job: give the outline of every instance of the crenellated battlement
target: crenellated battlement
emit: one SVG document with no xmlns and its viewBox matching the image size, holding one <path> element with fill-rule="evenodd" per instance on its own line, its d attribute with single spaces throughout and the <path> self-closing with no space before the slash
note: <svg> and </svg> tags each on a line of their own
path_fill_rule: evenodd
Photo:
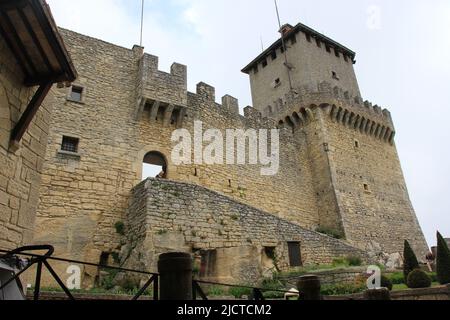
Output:
<svg viewBox="0 0 450 320">
<path fill-rule="evenodd" d="M 284 99 L 279 99 L 265 109 L 263 115 L 277 119 L 280 126 L 287 125 L 291 127 L 306 125 L 314 118 L 313 109 L 320 107 L 336 122 L 341 123 L 348 127 L 352 127 L 363 132 L 392 143 L 395 135 L 395 131 L 390 112 L 386 109 L 367 101 L 358 96 L 352 96 L 349 92 L 342 89 L 327 82 L 321 82 L 315 90 L 305 86 L 297 89 L 295 92 L 285 95 Z"/>
</svg>

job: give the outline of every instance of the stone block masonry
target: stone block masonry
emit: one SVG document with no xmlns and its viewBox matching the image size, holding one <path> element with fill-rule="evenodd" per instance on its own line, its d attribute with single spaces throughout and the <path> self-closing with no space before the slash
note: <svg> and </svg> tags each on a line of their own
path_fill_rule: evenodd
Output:
<svg viewBox="0 0 450 320">
<path fill-rule="evenodd" d="M 80 102 L 69 99 L 72 88 L 54 89 L 53 110 L 39 196 L 34 242 L 54 244 L 57 255 L 99 263 L 100 257 L 122 251 L 123 260 L 127 258 L 124 246 L 140 243 L 142 256 L 128 261 L 144 261 L 149 269 L 155 253 L 173 249 L 190 251 L 215 250 L 216 254 L 206 259 L 218 261 L 217 266 L 227 266 L 230 257 L 239 256 L 238 269 L 254 270 L 254 262 L 261 257 L 261 247 L 279 247 L 282 268 L 287 267 L 286 250 L 280 244 L 296 238 L 302 243 L 302 256 L 307 261 L 320 263 L 340 254 L 343 247 L 390 254 L 401 252 L 405 238 L 410 240 L 420 258 L 427 252 L 427 246 L 409 199 L 395 144 L 395 128 L 389 112 L 362 100 L 352 73 L 347 80 L 354 90 L 344 85 L 345 91 L 335 83 L 319 77 L 322 72 L 316 73 L 313 81 L 316 85 L 298 86 L 296 95 L 288 95 L 273 106 L 274 99 L 268 100 L 261 112 L 248 106 L 241 116 L 237 99 L 226 94 L 218 104 L 214 86 L 200 82 L 195 92 L 187 92 L 187 67 L 175 62 L 168 73 L 158 69 L 158 58 L 145 53 L 141 47 L 128 49 L 70 31 L 60 30 L 79 75 L 73 86 L 82 90 Z M 261 176 L 261 165 L 217 165 L 195 164 L 176 166 L 171 160 L 173 130 L 181 128 L 194 133 L 194 121 L 202 121 L 204 129 L 280 129 L 280 170 L 275 176 Z M 147 154 L 159 153 L 167 166 L 167 183 L 148 181 L 133 190 L 142 180 L 142 167 Z M 140 228 L 130 233 L 126 241 L 116 232 L 115 223 L 128 221 L 131 228 Z M 71 137 L 78 141 L 76 153 L 61 152 L 63 137 Z M 319 227 L 338 232 L 343 236 L 343 242 L 320 236 L 314 232 Z M 84 275 L 87 282 L 94 282 L 97 270 L 87 270 Z M 212 272 L 231 278 L 229 269 Z M 222 228 L 218 215 L 233 229 Z M 344 60 L 346 69 L 350 70 L 350 62 Z M 141 192 L 141 200 L 136 200 L 136 192 Z M 269 224 L 271 229 L 265 228 L 259 221 Z M 6 195 L 0 194 L 0 201 L 5 202 Z M 161 216 L 148 216 L 152 210 Z M 160 248 L 148 253 L 145 248 Z M 200 219 L 196 218 L 195 208 L 199 210 Z M 237 271 L 239 275 L 255 273 Z"/>
<path fill-rule="evenodd" d="M 4 39 L 0 35 L 0 249 L 12 249 L 31 242 L 33 238 L 35 215 L 38 203 L 42 168 L 46 150 L 51 108 L 53 106 L 50 102 L 53 98 L 53 90 L 47 97 L 44 103 L 33 120 L 23 138 L 17 151 L 13 152 L 9 147 L 11 132 L 19 120 L 34 93 L 35 89 L 23 86 L 23 74 L 15 58 L 10 51 Z"/>
<path fill-rule="evenodd" d="M 301 261 L 306 265 L 317 264 L 331 264 L 336 257 L 358 256 L 367 261 L 367 253 L 344 242 L 306 229 L 294 224 L 210 190 L 193 184 L 157 179 L 147 179 L 133 189 L 126 221 L 126 241 L 121 253 L 122 259 L 128 267 L 144 270 L 156 270 L 157 256 L 168 251 L 182 251 L 192 253 L 200 250 L 214 252 L 216 261 L 223 261 L 220 265 L 209 266 L 212 271 L 208 275 L 211 279 L 239 284 L 250 283 L 256 284 L 266 271 L 260 261 L 266 257 L 265 248 L 274 248 L 274 264 L 280 270 L 289 270 L 290 266 L 288 242 L 300 242 Z M 227 254 L 226 260 L 220 254 Z"/>
</svg>

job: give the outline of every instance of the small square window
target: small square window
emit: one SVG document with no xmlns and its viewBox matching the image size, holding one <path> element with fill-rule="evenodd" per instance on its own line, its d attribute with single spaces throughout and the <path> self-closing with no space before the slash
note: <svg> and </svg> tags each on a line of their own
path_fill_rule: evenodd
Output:
<svg viewBox="0 0 450 320">
<path fill-rule="evenodd" d="M 274 87 L 272 88 L 276 88 L 280 86 L 281 85 L 281 81 L 280 78 L 276 78 L 278 79 L 275 79 L 272 86 Z"/>
<path fill-rule="evenodd" d="M 77 138 L 70 137 L 66 136 L 63 136 L 61 148 L 61 151 L 76 153 L 78 152 L 79 139 Z"/>
<path fill-rule="evenodd" d="M 334 71 L 332 71 L 332 78 L 336 80 L 339 80 L 339 78 L 336 72 Z"/>
<path fill-rule="evenodd" d="M 82 101 L 83 89 L 82 87 L 76 86 L 72 86 L 71 89 L 70 95 L 70 99 L 73 101 L 80 102 Z"/>
</svg>

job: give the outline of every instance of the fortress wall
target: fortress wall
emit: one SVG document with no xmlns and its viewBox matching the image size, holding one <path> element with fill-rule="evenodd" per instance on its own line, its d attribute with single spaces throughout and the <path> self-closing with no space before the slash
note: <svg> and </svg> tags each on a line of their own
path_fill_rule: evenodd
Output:
<svg viewBox="0 0 450 320">
<path fill-rule="evenodd" d="M 210 251 L 217 249 L 218 259 L 224 250 L 234 254 L 229 256 L 219 271 L 213 273 L 212 277 L 217 280 L 242 284 L 256 282 L 264 271 L 261 261 L 264 257 L 264 247 L 276 248 L 276 265 L 282 270 L 289 269 L 287 242 L 300 242 L 302 260 L 305 265 L 330 263 L 337 257 L 345 257 L 349 255 L 356 255 L 367 258 L 364 252 L 354 248 L 341 241 L 310 231 L 267 213 L 233 200 L 223 195 L 196 185 L 165 180 L 148 179 L 133 189 L 127 220 L 127 244 L 123 247 L 121 255 L 127 262 L 127 266 L 147 270 L 156 270 L 157 255 L 169 251 L 177 251 L 192 252 L 198 250 Z"/>
<path fill-rule="evenodd" d="M 12 249 L 29 243 L 32 239 L 41 178 L 40 176 L 42 169 L 46 146 L 51 109 L 52 109 L 53 90 L 50 91 L 22 138 L 19 149 L 14 152 L 9 146 L 11 133 L 26 108 L 34 93 L 35 88 L 23 87 L 23 76 L 22 71 L 3 39 L 0 35 L 0 249 Z"/>
<path fill-rule="evenodd" d="M 68 100 L 69 89 L 57 89 L 48 147 L 43 172 L 43 185 L 40 191 L 40 202 L 34 242 L 54 244 L 59 255 L 98 263 L 101 252 L 116 252 L 120 245 L 120 237 L 114 228 L 115 222 L 124 221 L 131 189 L 141 181 L 143 158 L 149 151 L 158 151 L 164 154 L 168 161 L 168 177 L 173 180 L 196 183 L 309 228 L 315 228 L 318 224 L 317 200 L 308 163 L 309 159 L 305 153 L 306 141 L 300 136 L 294 136 L 290 130 L 284 130 L 281 134 L 281 148 L 280 171 L 275 177 L 264 177 L 260 175 L 260 166 L 225 166 L 187 165 L 176 167 L 170 158 L 172 148 L 171 135 L 177 126 L 150 119 L 150 111 L 144 109 L 140 117 L 136 120 L 136 87 L 142 86 L 143 91 L 151 85 L 152 81 L 137 83 L 141 60 L 137 51 L 120 47 L 66 30 L 60 30 L 79 74 L 75 85 L 83 88 L 82 104 Z M 274 128 L 275 122 L 261 118 L 260 114 L 247 108 L 247 117 L 237 114 L 238 102 L 230 96 L 224 97 L 222 106 L 215 102 L 214 88 L 204 84 L 199 84 L 198 92 L 186 94 L 186 115 L 180 125 L 193 134 L 194 119 L 203 121 L 205 128 L 227 129 Z M 62 136 L 79 138 L 79 154 L 60 153 Z M 183 70 L 173 70 L 174 77 L 182 77 Z M 87 275 L 94 278 L 96 270 L 90 270 Z"/>
<path fill-rule="evenodd" d="M 336 178 L 334 187 L 340 203 L 340 209 L 347 238 L 351 243 L 363 249 L 370 248 L 375 243 L 379 244 L 384 252 L 391 253 L 402 252 L 405 238 L 410 241 L 420 259 L 424 259 L 428 248 L 410 200 L 395 145 L 389 142 L 343 124 L 344 123 L 334 121 L 329 115 L 325 115 L 326 140 L 329 145 L 329 150 L 328 154 L 333 165 L 334 174 Z"/>
</svg>

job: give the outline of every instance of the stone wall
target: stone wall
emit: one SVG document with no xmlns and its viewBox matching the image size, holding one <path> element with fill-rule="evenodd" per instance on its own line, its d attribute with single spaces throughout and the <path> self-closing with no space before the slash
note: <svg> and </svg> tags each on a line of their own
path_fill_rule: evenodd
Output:
<svg viewBox="0 0 450 320">
<path fill-rule="evenodd" d="M 162 153 L 167 161 L 169 179 L 201 186 L 237 202 L 242 203 L 309 230 L 315 230 L 320 226 L 338 229 L 348 242 L 367 250 L 367 243 L 391 253 L 401 252 L 403 245 L 397 238 L 394 243 L 391 236 L 411 238 L 421 254 L 424 247 L 423 237 L 409 202 L 394 143 L 395 130 L 389 112 L 362 100 L 358 95 L 323 81 L 310 90 L 304 88 L 294 97 L 287 96 L 283 104 L 278 105 L 276 114 L 263 114 L 250 107 L 245 108 L 244 115 L 238 113 L 238 101 L 229 95 L 223 96 L 222 104 L 216 103 L 215 88 L 200 82 L 195 93 L 186 91 L 186 66 L 174 64 L 169 73 L 158 70 L 157 58 L 144 53 L 142 48 L 127 49 L 66 30 L 60 30 L 79 75 L 75 85 L 84 89 L 81 103 L 67 99 L 71 88 L 55 89 L 54 109 L 44 165 L 37 224 L 34 242 L 54 244 L 57 255 L 98 263 L 102 253 L 117 253 L 122 245 L 120 235 L 116 233 L 115 224 L 126 220 L 131 189 L 141 182 L 144 156 L 153 150 Z M 223 132 L 227 129 L 273 129 L 280 126 L 280 169 L 275 176 L 261 176 L 261 165 L 210 165 L 194 163 L 177 166 L 171 160 L 172 143 L 171 138 L 174 129 L 185 129 L 193 135 L 196 120 L 202 122 L 204 129 L 217 129 Z M 79 138 L 78 154 L 60 152 L 62 136 Z M 184 242 L 173 236 L 161 239 L 162 244 Z M 362 181 L 369 186 L 371 194 L 361 191 Z M 89 269 L 86 273 L 87 277 L 95 278 L 97 270 Z M 232 255 L 236 247 L 230 246 L 222 256 Z M 175 108 L 182 108 L 177 121 L 173 121 Z M 255 255 L 251 245 L 242 256 Z M 356 139 L 361 143 L 360 148 L 352 148 Z M 374 232 L 374 226 L 381 226 L 380 233 Z M 385 242 L 378 234 L 387 235 Z"/>
<path fill-rule="evenodd" d="M 217 270 L 211 276 L 214 280 L 241 284 L 257 282 L 264 273 L 262 261 L 266 248 L 275 248 L 275 264 L 281 271 L 290 269 L 287 246 L 288 242 L 300 242 L 302 259 L 304 265 L 332 263 L 335 258 L 356 255 L 366 259 L 365 252 L 350 246 L 344 242 L 316 233 L 257 209 L 236 201 L 218 193 L 196 185 L 165 180 L 148 179 L 133 189 L 127 220 L 127 237 L 121 255 L 127 266 L 140 270 L 149 270 L 156 271 L 157 255 L 169 251 L 194 252 L 198 250 L 210 251 L 217 250 Z"/>
<path fill-rule="evenodd" d="M 24 87 L 22 72 L 14 57 L 7 46 L 4 40 L 0 35 L 0 249 L 11 249 L 28 243 L 32 240 L 35 217 L 39 197 L 40 175 L 42 170 L 46 147 L 51 108 L 51 102 L 54 93 L 50 92 L 25 134 L 17 151 L 13 151 L 9 146 L 11 133 L 34 93 L 35 88 Z"/>
</svg>

